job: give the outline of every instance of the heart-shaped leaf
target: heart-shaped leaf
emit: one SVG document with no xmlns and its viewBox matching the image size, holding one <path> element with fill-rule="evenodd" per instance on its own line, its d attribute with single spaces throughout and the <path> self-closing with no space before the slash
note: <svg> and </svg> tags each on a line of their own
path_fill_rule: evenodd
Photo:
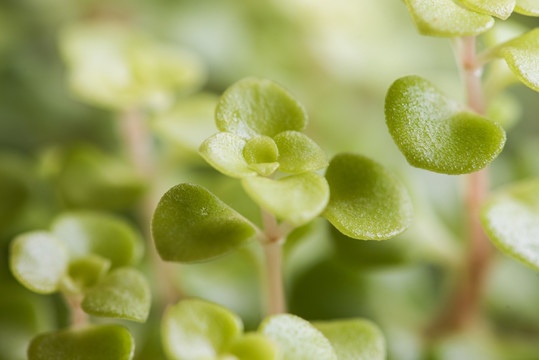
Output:
<svg viewBox="0 0 539 360">
<path fill-rule="evenodd" d="M 408 76 L 399 79 L 392 84 L 386 97 L 385 108 L 386 122 L 393 139 L 409 163 L 413 166 L 436 172 L 448 174 L 462 174 L 476 171 L 485 167 L 496 158 L 501 151 L 505 143 L 506 137 L 504 130 L 497 124 L 477 114 L 467 110 L 441 93 L 429 82 L 417 76 Z"/>
<path fill-rule="evenodd" d="M 535 29 L 523 35 L 504 44 L 500 45 L 499 49 L 496 51 L 496 55 L 505 59 L 509 67 L 518 78 L 527 86 L 538 92 L 539 90 L 539 29 Z"/>
<path fill-rule="evenodd" d="M 110 260 L 112 268 L 136 264 L 142 255 L 142 241 L 141 236 L 134 227 L 122 219 L 112 215 L 104 213 L 83 211 L 79 212 L 66 213 L 58 217 L 53 224 L 52 231 L 56 236 L 66 244 L 73 257 L 80 257 L 92 254 L 98 255 Z"/>
<path fill-rule="evenodd" d="M 461 3 L 470 9 L 477 12 L 497 17 L 501 19 L 507 19 L 511 14 L 515 6 L 515 0 L 461 0 Z"/>
<path fill-rule="evenodd" d="M 162 335 L 165 351 L 170 359 L 183 360 L 216 359 L 220 355 L 226 353 L 232 344 L 240 335 L 243 330 L 241 319 L 231 312 L 221 306 L 201 300 L 189 299 L 180 302 L 166 310 L 162 322 Z"/>
<path fill-rule="evenodd" d="M 195 262 L 207 260 L 220 256 L 236 248 L 250 239 L 255 233 L 255 229 L 252 224 L 206 189 L 201 186 L 189 184 L 180 184 L 170 189 L 161 199 L 153 215 L 152 226 L 153 237 L 160 256 L 167 261 L 188 262 Z"/>
<path fill-rule="evenodd" d="M 270 80 L 253 78 L 246 78 L 230 86 L 221 97 L 216 109 L 216 125 L 220 131 L 226 131 L 234 133 L 242 137 L 247 138 L 258 135 L 264 135 L 272 137 L 283 131 L 290 130 L 302 131 L 307 123 L 307 115 L 301 104 L 286 90 Z"/>
<path fill-rule="evenodd" d="M 379 240 L 388 239 L 397 235 L 402 232 L 409 226 L 413 211 L 410 198 L 403 184 L 392 174 L 374 161 L 357 154 L 339 154 L 332 159 L 326 173 L 326 177 L 330 188 L 330 200 L 323 214 L 339 231 L 348 236 L 356 239 L 371 240 Z"/>
<path fill-rule="evenodd" d="M 111 266 L 110 260 L 100 256 L 91 254 L 86 256 L 74 259 L 69 264 L 67 275 L 63 280 L 62 284 L 67 291 L 76 293 L 80 293 L 97 284 L 106 274 L 109 270 Z"/>
<path fill-rule="evenodd" d="M 481 210 L 481 221 L 489 237 L 499 249 L 508 255 L 539 271 L 539 178 L 513 185 L 492 195 Z"/>
<path fill-rule="evenodd" d="M 279 162 L 281 171 L 291 173 L 299 173 L 318 170 L 323 168 L 328 165 L 327 157 L 323 150 L 312 140 L 302 133 L 295 131 L 286 131 L 276 135 L 274 139 L 279 151 Z"/>
<path fill-rule="evenodd" d="M 257 174 L 254 170 L 250 169 L 249 165 L 243 155 L 243 150 L 247 141 L 235 134 L 226 132 L 222 132 L 214 135 L 204 141 L 200 147 L 200 153 L 205 160 L 217 170 L 228 176 L 236 178 L 242 178 L 248 176 L 253 176 Z"/>
<path fill-rule="evenodd" d="M 282 360 L 337 360 L 337 356 L 328 339 L 318 330 L 308 322 L 294 315 L 288 314 L 275 315 L 265 319 L 260 326 L 259 331 L 275 342 L 280 350 Z"/>
<path fill-rule="evenodd" d="M 325 322 L 316 322 L 312 324 L 322 332 L 332 345 L 336 353 L 339 360 L 382 360 L 386 359 L 385 339 L 380 329 L 375 324 L 370 321 L 362 319 L 350 319 L 346 320 Z"/>
<path fill-rule="evenodd" d="M 477 35 L 486 31 L 494 25 L 494 19 L 487 15 L 477 13 L 466 9 L 458 5 L 452 0 L 405 0 L 414 21 L 420 33 L 424 35 L 446 37 L 466 36 Z"/>
<path fill-rule="evenodd" d="M 20 235 L 14 239 L 11 245 L 10 258 L 10 267 L 13 274 L 21 283 L 31 290 L 36 292 L 45 294 L 57 291 L 61 280 L 65 273 L 66 273 L 69 259 L 68 252 L 64 244 L 51 234 L 43 231 L 36 231 L 27 233 Z"/>
<path fill-rule="evenodd" d="M 514 11 L 521 14 L 531 16 L 539 16 L 539 1 L 535 0 L 516 0 L 516 5 Z"/>
<path fill-rule="evenodd" d="M 259 333 L 248 333 L 238 339 L 233 343 L 228 352 L 238 360 L 276 360 L 280 359 L 277 347 L 275 343 L 265 336 Z"/>
<path fill-rule="evenodd" d="M 28 360 L 71 360 L 75 359 L 80 360 L 129 360 L 133 358 L 134 354 L 134 341 L 128 330 L 121 326 L 115 325 L 100 325 L 96 326 L 91 326 L 79 329 L 64 330 L 42 334 L 33 339 L 28 348 Z"/>
<path fill-rule="evenodd" d="M 97 285 L 87 292 L 82 303 L 83 310 L 91 315 L 126 319 L 141 322 L 145 322 L 149 313 L 151 302 L 151 298 L 150 289 L 146 279 L 140 272 L 132 268 L 119 268 L 111 272 L 100 282 Z"/>
<path fill-rule="evenodd" d="M 315 173 L 308 172 L 289 176 L 276 180 L 260 177 L 251 177 L 242 179 L 242 184 L 247 193 L 263 208 L 275 215 L 280 219 L 285 220 L 295 225 L 301 225 L 311 220 L 320 214 L 324 209 L 327 204 L 329 197 L 329 188 L 326 180 L 321 176 Z"/>
</svg>

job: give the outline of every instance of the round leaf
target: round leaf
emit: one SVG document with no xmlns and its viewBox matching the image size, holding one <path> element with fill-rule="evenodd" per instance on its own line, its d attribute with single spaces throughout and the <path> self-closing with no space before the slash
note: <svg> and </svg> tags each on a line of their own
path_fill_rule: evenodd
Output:
<svg viewBox="0 0 539 360">
<path fill-rule="evenodd" d="M 301 104 L 286 90 L 270 80 L 251 78 L 247 78 L 236 83 L 227 89 L 220 99 L 216 109 L 216 125 L 220 131 L 232 132 L 242 137 L 247 138 L 258 135 L 264 135 L 272 137 L 283 131 L 290 130 L 302 131 L 307 123 L 307 115 Z"/>
<path fill-rule="evenodd" d="M 79 329 L 65 330 L 47 333 L 40 335 L 33 339 L 28 349 L 28 360 L 71 360 L 75 359 L 80 360 L 129 360 L 133 358 L 134 354 L 134 341 L 128 330 L 121 326 L 115 325 L 100 325 L 96 326 L 91 326 Z"/>
<path fill-rule="evenodd" d="M 515 12 L 525 15 L 532 16 L 539 16 L 539 1 L 535 0 L 516 0 Z"/>
<path fill-rule="evenodd" d="M 452 0 L 405 0 L 414 21 L 420 33 L 424 35 L 446 37 L 467 36 L 476 35 L 484 32 L 494 25 L 494 19 L 487 15 L 481 14 L 471 11 L 459 6 Z"/>
<path fill-rule="evenodd" d="M 474 11 L 490 15 L 495 16 L 501 19 L 507 19 L 511 14 L 515 6 L 515 0 L 461 0 L 462 4 Z"/>
<path fill-rule="evenodd" d="M 137 270 L 130 268 L 119 268 L 110 273 L 99 283 L 86 294 L 82 303 L 83 310 L 91 315 L 126 319 L 141 322 L 146 321 L 149 313 L 151 302 L 150 288 L 144 276 Z"/>
<path fill-rule="evenodd" d="M 352 154 L 339 154 L 332 159 L 326 173 L 331 195 L 328 205 L 323 214 L 339 231 L 348 236 L 356 239 L 371 240 L 379 240 L 388 239 L 401 233 L 409 226 L 413 211 L 410 199 L 404 186 L 397 178 L 377 163 L 360 155 Z"/>
<path fill-rule="evenodd" d="M 162 336 L 166 353 L 170 359 L 179 360 L 189 360 L 214 359 L 227 352 L 230 346 L 243 331 L 243 326 L 239 317 L 221 306 L 201 300 L 191 299 L 181 301 L 177 304 L 167 309 L 163 317 L 162 326 Z"/>
<path fill-rule="evenodd" d="M 180 184 L 170 189 L 161 199 L 153 215 L 152 226 L 153 237 L 158 251 L 162 259 L 167 261 L 188 262 L 197 262 L 214 258 L 229 252 L 247 241 L 255 234 L 255 230 L 251 224 L 239 214 L 201 186 L 189 184 Z"/>
<path fill-rule="evenodd" d="M 285 131 L 275 136 L 274 140 L 277 145 L 279 152 L 279 162 L 281 171 L 291 173 L 299 173 L 318 170 L 327 167 L 328 163 L 327 157 L 323 150 L 312 140 L 302 133 L 295 131 Z"/>
<path fill-rule="evenodd" d="M 316 322 L 312 324 L 323 333 L 326 338 L 330 341 L 337 355 L 339 360 L 382 360 L 386 359 L 385 340 L 381 331 L 375 324 L 370 321 L 361 319 L 351 319 L 347 320 L 326 322 Z"/>
<path fill-rule="evenodd" d="M 539 178 L 529 181 L 519 183 L 492 195 L 481 210 L 481 221 L 489 237 L 499 249 L 508 255 L 539 271 Z"/>
<path fill-rule="evenodd" d="M 276 162 L 278 155 L 278 149 L 273 139 L 267 136 L 257 136 L 248 140 L 243 151 L 243 155 L 246 160 L 249 164 L 267 163 Z"/>
<path fill-rule="evenodd" d="M 200 153 L 207 162 L 217 170 L 230 177 L 239 178 L 256 175 L 255 171 L 250 169 L 248 164 L 243 155 L 243 150 L 247 142 L 237 135 L 232 133 L 222 132 L 214 135 L 204 141 L 200 147 Z"/>
<path fill-rule="evenodd" d="M 67 270 L 68 262 L 68 253 L 66 247 L 54 236 L 46 232 L 40 231 L 36 231 L 23 234 L 15 238 L 11 245 L 10 262 L 10 267 L 13 274 L 21 283 L 31 290 L 36 292 L 45 294 L 55 292 L 58 288 L 60 282 Z"/>
<path fill-rule="evenodd" d="M 71 261 L 68 268 L 67 275 L 63 280 L 63 285 L 68 291 L 72 292 L 79 293 L 97 284 L 106 274 L 110 268 L 111 264 L 110 260 L 97 255 L 90 255 L 78 258 Z"/>
<path fill-rule="evenodd" d="M 321 176 L 315 173 L 308 172 L 296 175 L 289 176 L 276 180 L 260 177 L 251 177 L 242 179 L 242 184 L 247 193 L 263 208 L 275 215 L 280 219 L 285 220 L 295 225 L 301 225 L 311 220 L 320 214 L 324 209 L 327 204 L 329 197 L 329 188 L 326 180 Z"/>
<path fill-rule="evenodd" d="M 53 224 L 52 231 L 56 236 L 66 244 L 70 252 L 73 257 L 82 257 L 91 254 L 95 254 L 110 260 L 112 268 L 135 264 L 140 258 L 142 254 L 142 242 L 140 234 L 129 224 L 121 219 L 115 216 L 107 214 L 94 212 L 73 212 L 59 216 Z"/>
<path fill-rule="evenodd" d="M 385 105 L 386 122 L 393 139 L 409 163 L 413 166 L 436 172 L 447 174 L 462 174 L 476 171 L 485 167 L 496 158 L 501 151 L 505 143 L 506 137 L 504 130 L 497 124 L 479 115 L 463 109 L 455 102 L 443 95 L 429 82 L 417 76 L 407 76 L 394 82 L 388 92 Z"/>
<path fill-rule="evenodd" d="M 296 316 L 288 314 L 280 314 L 265 319 L 261 325 L 259 331 L 275 342 L 280 350 L 282 356 L 282 360 L 337 360 L 337 356 L 328 339 L 318 330 L 308 322 Z"/>
<path fill-rule="evenodd" d="M 238 360 L 277 360 L 281 358 L 278 355 L 278 350 L 275 343 L 261 334 L 257 333 L 250 333 L 241 337 L 234 342 L 228 352 Z"/>
</svg>

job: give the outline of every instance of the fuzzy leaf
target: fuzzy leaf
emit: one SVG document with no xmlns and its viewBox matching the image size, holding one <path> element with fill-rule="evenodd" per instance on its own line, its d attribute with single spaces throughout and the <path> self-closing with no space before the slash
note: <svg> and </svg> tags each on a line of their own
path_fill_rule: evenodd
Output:
<svg viewBox="0 0 539 360">
<path fill-rule="evenodd" d="M 140 272 L 132 268 L 119 268 L 110 273 L 99 283 L 86 294 L 82 303 L 82 307 L 84 311 L 92 315 L 125 319 L 141 322 L 145 322 L 149 313 L 151 302 L 150 288 L 146 279 Z"/>
<path fill-rule="evenodd" d="M 474 11 L 497 17 L 504 20 L 508 18 L 511 14 L 515 6 L 515 0 L 461 0 L 462 4 Z"/>
<path fill-rule="evenodd" d="M 360 155 L 352 154 L 339 154 L 332 159 L 326 173 L 326 177 L 330 188 L 330 198 L 329 203 L 323 214 L 340 232 L 352 238 L 366 240 L 381 240 L 391 238 L 401 233 L 409 226 L 413 211 L 411 201 L 403 184 L 392 174 L 380 165 L 373 161 Z"/>
<path fill-rule="evenodd" d="M 424 35 L 446 37 L 467 36 L 476 35 L 484 32 L 494 25 L 494 21 L 492 17 L 471 11 L 459 6 L 452 0 L 405 0 L 414 21 L 420 33 Z"/>
<path fill-rule="evenodd" d="M 31 290 L 40 293 L 52 293 L 58 290 L 59 283 L 66 272 L 69 259 L 67 250 L 64 244 L 51 234 L 43 231 L 36 231 L 27 233 L 20 235 L 14 239 L 11 245 L 10 260 L 10 267 L 13 274 L 22 284 Z"/>
<path fill-rule="evenodd" d="M 274 341 L 280 350 L 282 356 L 282 360 L 337 360 L 337 356 L 328 339 L 318 330 L 308 322 L 294 315 L 288 314 L 275 315 L 265 319 L 260 326 L 259 331 Z"/>
<path fill-rule="evenodd" d="M 370 321 L 361 319 L 350 319 L 346 320 L 325 322 L 316 322 L 312 324 L 322 332 L 332 345 L 336 353 L 339 360 L 382 360 L 386 359 L 385 340 L 381 331 L 375 324 Z"/>
<path fill-rule="evenodd" d="M 121 326 L 117 325 L 97 325 L 78 329 L 64 330 L 47 333 L 38 336 L 32 340 L 28 349 L 28 360 L 71 360 L 75 359 L 80 360 L 129 360 L 133 358 L 135 345 L 132 337 L 128 330 Z"/>
<path fill-rule="evenodd" d="M 278 355 L 278 350 L 276 344 L 265 336 L 258 333 L 248 333 L 235 341 L 229 350 L 229 353 L 234 356 L 238 360 L 277 360 L 281 358 Z"/>
<path fill-rule="evenodd" d="M 500 250 L 530 267 L 539 271 L 539 179 L 534 179 L 513 185 L 492 195 L 482 208 L 481 213 L 481 221 L 489 237 Z"/>
<path fill-rule="evenodd" d="M 295 131 L 287 131 L 277 134 L 274 139 L 279 151 L 279 156 L 280 170 L 284 172 L 293 173 L 299 173 L 318 170 L 323 168 L 328 165 L 327 157 L 323 150 L 312 140 L 302 133 Z"/>
<path fill-rule="evenodd" d="M 251 177 L 242 179 L 242 184 L 247 193 L 251 196 L 256 203 L 280 219 L 285 220 L 295 225 L 301 225 L 311 220 L 320 214 L 324 210 L 329 198 L 329 188 L 326 180 L 321 176 L 315 173 L 308 172 L 289 176 L 276 180 L 260 177 Z"/>
<path fill-rule="evenodd" d="M 496 158 L 501 151 L 505 143 L 506 137 L 504 130 L 497 124 L 477 114 L 467 110 L 441 93 L 429 82 L 417 76 L 407 76 L 395 81 L 390 88 L 386 97 L 385 110 L 387 126 L 395 142 L 410 164 L 416 167 L 436 172 L 448 174 L 462 174 L 476 171 L 485 167 Z"/>
<path fill-rule="evenodd" d="M 136 264 L 142 255 L 142 240 L 140 234 L 130 224 L 115 216 L 103 213 L 93 212 L 82 212 L 77 212 L 67 213 L 58 217 L 53 224 L 52 231 L 56 236 L 66 244 L 72 256 L 77 257 L 85 256 L 91 254 L 95 254 L 110 260 L 112 268 Z"/>
<path fill-rule="evenodd" d="M 539 16 L 539 1 L 537 0 L 516 0 L 516 5 L 514 11 L 521 14 L 531 16 Z"/>
<path fill-rule="evenodd" d="M 500 57 L 503 57 L 514 74 L 527 86 L 538 92 L 539 90 L 539 29 L 535 29 L 523 35 L 500 46 L 499 50 L 495 53 Z"/>
<path fill-rule="evenodd" d="M 248 164 L 243 155 L 243 150 L 247 142 L 239 136 L 235 134 L 226 132 L 222 132 L 214 135 L 204 141 L 200 147 L 200 153 L 205 160 L 217 170 L 230 177 L 239 178 L 256 175 L 255 171 L 250 169 Z"/>
<path fill-rule="evenodd" d="M 301 104 L 286 90 L 270 80 L 253 78 L 246 78 L 230 86 L 221 97 L 216 109 L 216 125 L 220 131 L 226 131 L 234 133 L 242 137 L 247 138 L 258 135 L 264 135 L 272 137 L 283 131 L 290 130 L 302 131 L 307 123 L 307 115 Z"/>
<path fill-rule="evenodd" d="M 97 284 L 106 274 L 110 268 L 111 264 L 110 260 L 107 259 L 100 256 L 92 254 L 72 260 L 69 264 L 67 275 L 63 280 L 63 285 L 68 291 L 72 292 L 79 293 Z"/>
<path fill-rule="evenodd" d="M 162 259 L 167 261 L 186 262 L 197 262 L 211 259 L 229 252 L 247 241 L 255 234 L 255 230 L 251 224 L 239 214 L 203 187 L 190 184 L 180 184 L 170 189 L 161 199 L 154 213 L 152 223 L 152 232 L 157 249 Z"/>
<path fill-rule="evenodd" d="M 166 310 L 162 322 L 162 336 L 165 350 L 169 358 L 175 360 L 188 360 L 215 359 L 220 355 L 227 352 L 231 345 L 239 336 L 244 329 L 240 318 L 225 308 L 215 304 L 201 300 L 189 299 L 180 302 Z"/>
</svg>

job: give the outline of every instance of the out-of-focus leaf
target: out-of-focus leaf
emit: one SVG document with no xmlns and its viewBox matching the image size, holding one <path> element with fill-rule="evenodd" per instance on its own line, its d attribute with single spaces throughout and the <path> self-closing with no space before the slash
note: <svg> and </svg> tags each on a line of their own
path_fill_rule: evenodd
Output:
<svg viewBox="0 0 539 360">
<path fill-rule="evenodd" d="M 318 322 L 312 323 L 316 328 L 322 332 L 332 345 L 336 353 L 339 360 L 382 360 L 386 359 L 385 339 L 380 329 L 375 324 L 370 321 L 362 319 L 348 319 L 338 321 Z"/>
<path fill-rule="evenodd" d="M 253 78 L 248 78 L 239 81 L 227 89 L 220 99 L 216 109 L 216 123 L 219 130 L 232 132 L 242 137 L 247 138 L 258 135 L 264 135 L 272 137 L 283 131 L 290 130 L 302 131 L 307 123 L 307 115 L 301 104 L 286 90 L 270 80 Z"/>
<path fill-rule="evenodd" d="M 337 360 L 337 356 L 329 340 L 318 330 L 308 322 L 294 315 L 288 314 L 279 314 L 265 319 L 258 330 L 276 343 L 282 356 L 282 360 Z"/>
<path fill-rule="evenodd" d="M 275 343 L 261 334 L 257 333 L 248 333 L 236 340 L 230 348 L 229 353 L 234 356 L 239 360 L 276 360 L 280 359 L 277 347 Z"/>
<path fill-rule="evenodd" d="M 87 292 L 82 303 L 83 310 L 91 315 L 126 319 L 141 322 L 145 322 L 149 313 L 151 302 L 151 298 L 150 289 L 146 279 L 140 272 L 132 268 L 120 268 L 113 271 L 94 287 Z"/>
<path fill-rule="evenodd" d="M 279 151 L 279 162 L 281 171 L 291 173 L 299 173 L 318 170 L 323 168 L 328 165 L 327 157 L 323 150 L 312 140 L 302 133 L 295 131 L 286 131 L 276 135 L 274 139 Z"/>
<path fill-rule="evenodd" d="M 214 135 L 204 141 L 200 147 L 200 153 L 205 160 L 216 169 L 226 175 L 237 178 L 242 178 L 248 176 L 253 176 L 257 174 L 254 170 L 250 169 L 249 165 L 243 155 L 243 151 L 247 141 L 235 134 L 226 132 L 222 132 Z"/>
<path fill-rule="evenodd" d="M 497 124 L 481 116 L 466 109 L 442 94 L 429 82 L 417 76 L 408 76 L 399 79 L 392 84 L 386 96 L 385 111 L 387 125 L 395 142 L 409 163 L 413 166 L 436 172 L 448 174 L 462 174 L 476 171 L 485 167 L 496 158 L 501 151 L 505 143 L 506 137 L 504 130 Z"/>
<path fill-rule="evenodd" d="M 64 330 L 42 334 L 33 339 L 28 349 L 28 360 L 66 360 L 70 359 L 85 360 L 129 360 L 133 358 L 135 345 L 132 337 L 128 330 L 121 326 L 115 325 L 98 325 L 77 329 Z"/>
<path fill-rule="evenodd" d="M 522 104 L 513 96 L 502 92 L 491 101 L 487 110 L 487 117 L 502 127 L 506 130 L 510 129 L 520 120 L 522 112 Z"/>
<path fill-rule="evenodd" d="M 468 36 L 481 34 L 490 28 L 494 25 L 494 19 L 487 15 L 477 13 L 466 9 L 458 5 L 453 0 L 405 0 L 413 19 L 420 33 L 424 35 L 445 37 Z"/>
<path fill-rule="evenodd" d="M 141 236 L 134 227 L 122 219 L 112 215 L 104 213 L 92 212 L 80 212 L 66 213 L 59 216 L 54 222 L 52 226 L 52 232 L 61 240 L 66 244 L 70 252 L 73 257 L 81 257 L 91 254 L 95 254 L 110 260 L 112 268 L 130 265 L 137 263 L 142 255 L 142 241 Z"/>
<path fill-rule="evenodd" d="M 26 186 L 15 176 L 4 169 L 0 169 L 0 228 L 5 224 L 7 224 L 16 217 L 26 202 L 29 196 L 29 192 Z"/>
<path fill-rule="evenodd" d="M 521 14 L 531 16 L 539 16 L 539 2 L 536 0 L 516 0 L 516 5 L 514 11 Z"/>
<path fill-rule="evenodd" d="M 237 316 L 221 306 L 198 299 L 186 299 L 167 309 L 163 316 L 162 327 L 162 335 L 165 351 L 170 359 L 183 360 L 216 359 L 220 355 L 226 353 L 232 344 L 240 335 L 243 330 L 242 322 Z"/>
<path fill-rule="evenodd" d="M 495 193 L 490 197 L 481 210 L 481 221 L 489 237 L 500 250 L 530 267 L 539 271 L 539 179 L 535 179 L 518 183 Z"/>
<path fill-rule="evenodd" d="M 28 288 L 36 292 L 45 294 L 57 291 L 61 280 L 67 270 L 69 257 L 65 245 L 50 233 L 41 231 L 36 231 L 23 234 L 16 237 L 11 245 L 10 260 L 10 268 L 15 277 L 24 285 Z"/>
<path fill-rule="evenodd" d="M 158 252 L 164 260 L 190 263 L 207 260 L 220 256 L 236 248 L 254 236 L 255 230 L 251 224 L 239 214 L 201 186 L 189 184 L 180 184 L 170 189 L 161 199 L 154 213 L 152 223 L 152 231 Z"/>
<path fill-rule="evenodd" d="M 242 179 L 242 184 L 247 193 L 263 208 L 276 216 L 280 219 L 285 220 L 295 225 L 301 225 L 311 220 L 320 214 L 327 205 L 329 197 L 329 188 L 326 180 L 321 176 L 315 173 L 305 173 L 289 176 L 276 180 L 260 177 L 251 177 Z"/>
<path fill-rule="evenodd" d="M 508 18 L 511 14 L 515 6 L 515 0 L 461 0 L 462 4 L 474 11 L 486 14 L 497 17 L 504 20 Z"/>
<path fill-rule="evenodd" d="M 410 198 L 403 184 L 392 174 L 374 161 L 357 154 L 339 154 L 332 159 L 326 173 L 326 177 L 330 188 L 330 200 L 323 214 L 339 231 L 352 238 L 366 240 L 381 240 L 393 237 L 404 231 L 410 224 L 413 210 Z"/>
</svg>

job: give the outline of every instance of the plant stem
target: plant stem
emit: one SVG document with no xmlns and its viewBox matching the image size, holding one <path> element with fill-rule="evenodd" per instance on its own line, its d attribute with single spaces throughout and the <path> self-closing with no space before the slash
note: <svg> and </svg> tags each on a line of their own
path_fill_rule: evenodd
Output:
<svg viewBox="0 0 539 360">
<path fill-rule="evenodd" d="M 88 323 L 88 316 L 83 310 L 81 306 L 83 297 L 82 295 L 73 295 L 63 293 L 64 299 L 70 310 L 71 320 L 71 327 L 76 328 L 82 327 Z"/>
<path fill-rule="evenodd" d="M 280 229 L 274 216 L 262 209 L 262 216 L 263 220 L 265 237 L 262 243 L 265 257 L 265 278 L 267 302 L 266 305 L 266 315 L 272 315 L 286 312 L 286 305 L 283 280 L 282 263 L 282 245 L 286 235 Z"/>
</svg>

